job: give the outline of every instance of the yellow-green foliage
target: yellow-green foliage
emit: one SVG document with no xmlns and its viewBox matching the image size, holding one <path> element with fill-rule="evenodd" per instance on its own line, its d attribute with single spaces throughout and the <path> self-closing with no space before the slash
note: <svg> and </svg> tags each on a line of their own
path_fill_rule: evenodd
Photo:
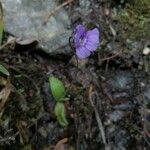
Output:
<svg viewBox="0 0 150 150">
<path fill-rule="evenodd" d="M 1 3 L 0 4 L 0 46 L 2 42 L 3 30 L 4 26 L 3 21 L 3 11 Z"/>
<path fill-rule="evenodd" d="M 142 15 L 145 17 L 146 17 L 150 18 L 150 0 L 134 0 L 133 5 L 132 7 L 135 12 L 137 12 L 137 14 Z"/>
<path fill-rule="evenodd" d="M 118 21 L 122 29 L 122 33 L 125 39 L 128 38 L 135 40 L 139 40 L 145 38 L 150 37 L 150 0 L 135 0 L 131 2 L 133 3 L 128 3 L 125 8 L 120 11 L 120 12 L 114 19 Z"/>
</svg>

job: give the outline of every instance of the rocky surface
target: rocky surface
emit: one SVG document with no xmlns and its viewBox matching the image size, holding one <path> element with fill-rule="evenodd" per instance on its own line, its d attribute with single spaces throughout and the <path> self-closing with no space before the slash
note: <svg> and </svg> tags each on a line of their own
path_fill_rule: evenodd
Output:
<svg viewBox="0 0 150 150">
<path fill-rule="evenodd" d="M 4 13 L 5 31 L 6 31 L 12 34 L 16 37 L 18 37 L 24 39 L 34 39 L 39 41 L 39 45 L 45 52 L 50 54 L 55 53 L 69 53 L 68 40 L 71 33 L 71 32 L 68 28 L 70 24 L 69 18 L 67 13 L 64 9 L 60 9 L 55 15 L 51 16 L 45 26 L 43 23 L 44 21 L 46 16 L 54 9 L 59 5 L 56 1 L 52 0 L 44 0 L 44 2 L 41 0 L 25 0 L 27 1 L 21 0 L 13 0 L 15 1 L 7 0 L 2 0 L 2 4 L 4 9 Z"/>
</svg>

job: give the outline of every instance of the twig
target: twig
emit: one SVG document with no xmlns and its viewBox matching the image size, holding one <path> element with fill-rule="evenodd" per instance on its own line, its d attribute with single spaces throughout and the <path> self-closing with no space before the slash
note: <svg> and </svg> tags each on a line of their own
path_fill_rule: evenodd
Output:
<svg viewBox="0 0 150 150">
<path fill-rule="evenodd" d="M 105 69 L 105 73 L 107 73 L 109 66 L 109 64 L 110 60 L 108 59 L 106 63 Z"/>
<path fill-rule="evenodd" d="M 100 61 L 104 61 L 112 59 L 116 57 L 122 53 L 122 50 L 112 56 L 106 58 L 100 59 Z"/>
<path fill-rule="evenodd" d="M 27 79 L 32 83 L 36 90 L 37 92 L 37 94 L 40 98 L 40 90 L 36 84 L 33 80 L 33 79 L 28 76 L 29 75 L 23 74 L 21 74 L 23 73 L 16 68 L 10 65 L 8 65 L 8 69 L 9 68 L 19 73 L 24 77 Z"/>
<path fill-rule="evenodd" d="M 72 43 L 74 41 L 70 41 L 74 39 L 73 38 L 72 35 L 69 39 L 69 44 L 75 55 L 77 65 L 77 69 L 79 66 L 78 59 L 76 54 L 75 53 L 75 49 Z"/>
<path fill-rule="evenodd" d="M 105 84 L 103 83 L 100 84 L 102 91 L 102 92 L 106 97 L 107 95 L 107 97 L 110 101 L 112 104 L 114 100 L 113 99 L 110 93 L 109 93 L 107 88 Z"/>
<path fill-rule="evenodd" d="M 31 124 L 26 127 L 26 129 L 28 129 L 37 123 L 40 119 L 46 115 L 45 111 L 44 113 L 35 119 Z M 16 135 L 17 137 L 19 135 L 19 131 L 17 131 L 14 136 L 16 139 Z"/>
<path fill-rule="evenodd" d="M 10 38 L 12 39 L 8 39 L 8 41 L 2 45 L 0 46 L 0 50 L 1 50 L 7 46 L 7 45 L 11 44 L 15 44 L 15 38 Z"/>
<path fill-rule="evenodd" d="M 75 0 L 68 0 L 66 1 L 60 5 L 58 6 L 49 13 L 45 18 L 43 24 L 45 25 L 48 21 L 48 20 L 51 16 L 55 15 L 56 12 L 60 9 L 66 5 L 67 5 Z"/>
<path fill-rule="evenodd" d="M 98 112 L 93 102 L 92 98 L 92 94 L 93 86 L 91 85 L 88 92 L 89 94 L 89 100 L 91 104 L 92 108 L 93 107 L 95 114 L 98 125 L 102 138 L 103 142 L 106 147 L 107 144 L 105 134 L 103 125 Z"/>
</svg>

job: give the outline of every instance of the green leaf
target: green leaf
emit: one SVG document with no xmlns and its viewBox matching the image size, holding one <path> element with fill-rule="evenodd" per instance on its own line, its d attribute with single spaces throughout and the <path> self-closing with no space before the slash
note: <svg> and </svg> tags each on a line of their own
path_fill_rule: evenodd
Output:
<svg viewBox="0 0 150 150">
<path fill-rule="evenodd" d="M 0 65 L 0 72 L 8 76 L 10 76 L 10 74 L 6 68 L 2 65 Z"/>
<path fill-rule="evenodd" d="M 66 94 L 65 88 L 62 82 L 58 79 L 52 76 L 50 77 L 49 78 L 50 85 L 51 91 L 53 96 L 56 101 L 62 101 L 63 97 L 64 98 Z"/>
<path fill-rule="evenodd" d="M 1 2 L 0 3 L 0 46 L 2 42 L 3 32 L 4 28 L 3 17 L 3 10 Z"/>
<path fill-rule="evenodd" d="M 65 109 L 64 103 L 58 102 L 57 102 L 54 109 L 54 112 L 60 125 L 65 127 L 66 126 L 68 125 L 68 122 L 66 118 Z"/>
</svg>

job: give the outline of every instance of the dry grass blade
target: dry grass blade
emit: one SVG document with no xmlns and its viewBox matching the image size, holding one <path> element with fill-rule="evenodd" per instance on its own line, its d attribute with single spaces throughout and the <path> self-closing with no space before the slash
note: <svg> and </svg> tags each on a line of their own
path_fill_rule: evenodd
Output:
<svg viewBox="0 0 150 150">
<path fill-rule="evenodd" d="M 92 94 L 93 86 L 91 85 L 88 92 L 89 94 L 89 100 L 91 104 L 92 108 L 93 107 L 95 114 L 98 125 L 102 138 L 103 142 L 106 147 L 107 144 L 105 134 L 103 124 L 102 126 L 102 121 L 101 120 L 98 112 L 93 102 L 92 98 Z"/>
<path fill-rule="evenodd" d="M 9 84 L 5 86 L 0 93 L 0 110 L 2 110 L 2 108 L 3 108 L 5 104 L 8 99 L 9 96 L 11 92 L 11 88 Z"/>
<path fill-rule="evenodd" d="M 68 140 L 68 138 L 65 138 L 59 141 L 58 142 L 55 147 L 54 150 L 64 150 L 63 147 L 63 146 Z"/>
<path fill-rule="evenodd" d="M 122 50 L 121 50 L 112 56 L 105 58 L 100 59 L 100 61 L 104 61 L 112 59 L 119 56 L 122 52 Z"/>
<path fill-rule="evenodd" d="M 20 139 L 20 143 L 23 144 L 24 144 L 25 130 L 27 127 L 27 123 L 24 121 L 19 121 L 18 123 L 17 121 L 16 127 L 17 125 L 19 137 Z"/>
<path fill-rule="evenodd" d="M 10 49 L 14 49 L 16 42 L 16 38 L 12 37 L 9 37 L 7 41 L 7 42 L 0 46 L 0 50 L 1 50 L 7 47 L 7 45 Z"/>
</svg>

